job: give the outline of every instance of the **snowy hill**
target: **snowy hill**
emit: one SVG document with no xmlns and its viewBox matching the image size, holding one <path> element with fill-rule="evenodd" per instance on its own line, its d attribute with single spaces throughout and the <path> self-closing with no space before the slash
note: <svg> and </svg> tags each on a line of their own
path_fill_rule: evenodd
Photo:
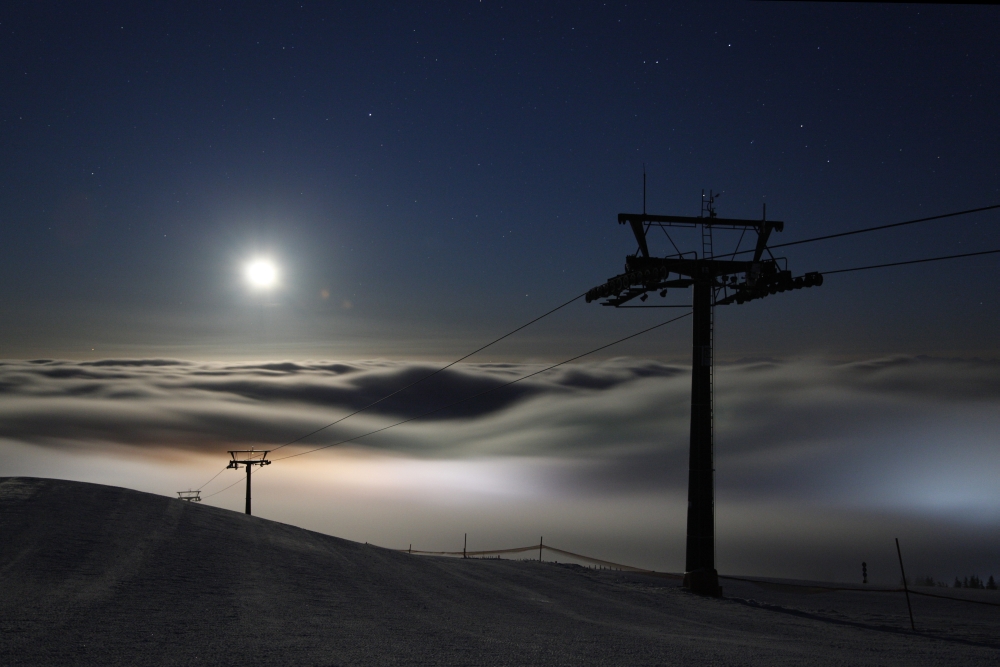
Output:
<svg viewBox="0 0 1000 667">
<path fill-rule="evenodd" d="M 0 664 L 13 665 L 650 665 L 679 664 L 754 665 L 812 664 L 993 665 L 1000 663 L 1000 608 L 924 598 L 914 602 L 918 633 L 909 631 L 905 603 L 899 594 L 850 593 L 797 594 L 725 580 L 725 599 L 704 599 L 685 593 L 673 580 L 528 561 L 456 559 L 416 556 L 361 544 L 254 517 L 122 488 L 46 479 L 0 477 Z"/>
</svg>

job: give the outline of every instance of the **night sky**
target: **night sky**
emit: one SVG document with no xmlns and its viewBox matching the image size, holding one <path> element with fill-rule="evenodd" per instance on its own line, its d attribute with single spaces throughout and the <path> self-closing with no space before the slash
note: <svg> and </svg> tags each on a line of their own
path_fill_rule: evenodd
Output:
<svg viewBox="0 0 1000 667">
<path fill-rule="evenodd" d="M 0 473 L 86 479 L 169 494 L 208 480 L 234 446 L 277 446 L 363 406 L 618 274 L 636 241 L 615 216 L 641 210 L 644 168 L 649 213 L 699 215 L 702 189 L 716 191 L 719 216 L 785 220 L 776 243 L 1000 203 L 999 9 L 988 6 L 771 2 L 487 3 L 8 3 L 0 12 L 0 359 Z M 915 545 L 914 566 L 936 576 L 1000 573 L 1000 548 L 982 536 L 1000 525 L 996 407 L 1000 398 L 998 254 L 968 259 L 829 276 L 823 286 L 716 310 L 719 568 L 731 572 L 852 579 L 861 561 L 892 564 L 894 536 Z M 271 467 L 255 489 L 255 514 L 396 547 L 452 548 L 466 531 L 483 547 L 536 542 L 540 532 L 566 547 L 666 570 L 681 568 L 691 329 L 687 319 L 425 421 Z M 448 372 L 306 442 L 319 447 L 430 410 L 681 314 L 682 310 L 617 310 L 579 301 Z M 1000 210 L 782 249 L 794 274 L 1000 248 Z M 246 263 L 262 257 L 278 268 L 275 287 L 255 290 L 244 278 Z M 208 501 L 241 509 L 239 486 Z M 677 290 L 646 303 L 689 304 L 690 293 Z M 719 233 L 715 252 L 734 249 L 737 236 Z M 205 488 L 210 493 L 237 479 L 231 470 Z M 654 254 L 671 248 L 663 234 L 650 238 Z M 695 236 L 678 233 L 676 243 L 698 248 Z"/>
</svg>

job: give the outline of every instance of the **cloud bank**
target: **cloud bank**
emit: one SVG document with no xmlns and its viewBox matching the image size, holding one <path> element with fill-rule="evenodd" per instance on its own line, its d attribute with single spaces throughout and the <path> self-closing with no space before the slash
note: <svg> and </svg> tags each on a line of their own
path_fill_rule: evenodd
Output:
<svg viewBox="0 0 1000 667">
<path fill-rule="evenodd" d="M 486 547 L 521 542 L 524 533 L 561 539 L 576 549 L 651 567 L 682 567 L 691 368 L 649 360 L 622 358 L 558 368 L 504 388 L 505 383 L 543 368 L 528 364 L 467 364 L 451 368 L 342 423 L 279 451 L 274 458 L 352 438 L 495 388 L 486 395 L 339 447 L 271 465 L 260 492 L 266 516 L 356 539 L 438 547 L 472 524 Z M 1000 364 L 983 361 L 896 357 L 846 364 L 805 361 L 737 363 L 716 368 L 716 471 L 720 566 L 732 572 L 851 578 L 860 560 L 879 565 L 889 581 L 895 565 L 892 537 L 899 535 L 914 553 L 916 567 L 951 578 L 961 567 L 993 566 L 995 550 L 985 537 L 1000 524 L 1000 491 L 993 472 L 1000 467 Z M 41 360 L 0 362 L 0 473 L 80 477 L 140 488 L 172 489 L 207 479 L 234 448 L 275 447 L 336 420 L 436 370 L 433 364 L 374 360 L 355 362 L 204 363 L 170 359 L 110 359 L 88 362 Z M 164 452 L 188 466 L 179 481 L 157 460 Z M 241 480 L 233 471 L 214 480 L 208 494 Z M 240 487 L 212 499 L 240 509 Z"/>
<path fill-rule="evenodd" d="M 719 367 L 716 373 L 716 443 L 719 492 L 736 497 L 798 497 L 843 502 L 985 503 L 996 499 L 983 478 L 985 468 L 1000 463 L 995 445 L 1000 397 L 1000 363 L 899 357 L 838 365 L 813 361 L 745 363 Z M 453 367 L 337 425 L 283 450 L 286 454 L 332 444 L 459 402 L 452 407 L 352 443 L 357 446 L 422 458 L 518 457 L 560 459 L 575 462 L 554 482 L 604 493 L 631 493 L 684 487 L 686 470 L 690 381 L 688 368 L 650 360 L 618 359 L 561 367 L 510 386 L 503 385 L 542 367 L 516 364 L 469 364 Z M 110 359 L 86 362 L 50 360 L 10 361 L 0 364 L 0 438 L 41 447 L 101 448 L 115 446 L 226 455 L 225 450 L 252 446 L 272 449 L 359 409 L 437 370 L 431 364 L 383 361 L 341 362 L 204 363 L 167 359 Z"/>
</svg>

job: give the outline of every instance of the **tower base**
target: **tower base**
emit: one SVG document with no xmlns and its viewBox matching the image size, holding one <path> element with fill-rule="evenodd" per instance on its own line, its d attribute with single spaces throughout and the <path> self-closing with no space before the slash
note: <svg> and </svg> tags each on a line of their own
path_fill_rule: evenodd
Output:
<svg viewBox="0 0 1000 667">
<path fill-rule="evenodd" d="M 717 571 L 714 569 L 707 570 L 703 569 L 684 573 L 683 587 L 689 590 L 693 593 L 706 596 L 717 597 L 722 597 L 722 589 L 719 584 Z"/>
</svg>

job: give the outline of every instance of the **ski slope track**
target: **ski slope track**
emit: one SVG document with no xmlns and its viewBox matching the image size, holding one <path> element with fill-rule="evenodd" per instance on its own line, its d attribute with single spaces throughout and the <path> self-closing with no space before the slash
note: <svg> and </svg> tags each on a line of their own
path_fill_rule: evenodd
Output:
<svg viewBox="0 0 1000 667">
<path fill-rule="evenodd" d="M 26 665 L 794 665 L 1000 665 L 1000 608 L 926 598 L 913 600 L 918 632 L 911 632 L 902 595 L 844 591 L 806 594 L 744 582 L 724 581 L 724 599 L 699 598 L 680 589 L 676 580 L 550 563 L 417 556 L 353 542 L 256 517 L 121 488 L 50 479 L 0 478 L 0 665 Z"/>
</svg>

